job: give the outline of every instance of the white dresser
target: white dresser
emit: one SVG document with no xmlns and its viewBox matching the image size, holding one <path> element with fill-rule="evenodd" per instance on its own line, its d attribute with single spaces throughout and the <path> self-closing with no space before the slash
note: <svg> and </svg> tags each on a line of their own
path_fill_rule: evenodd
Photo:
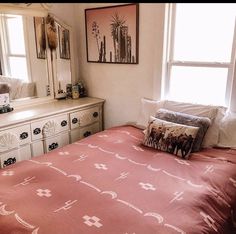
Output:
<svg viewBox="0 0 236 234">
<path fill-rule="evenodd" d="M 103 130 L 103 108 L 104 100 L 99 98 L 85 97 L 85 98 L 62 100 L 56 100 L 46 103 L 16 109 L 12 112 L 0 115 L 0 167 L 4 167 L 16 162 L 40 155 L 74 142 L 95 133 Z"/>
</svg>

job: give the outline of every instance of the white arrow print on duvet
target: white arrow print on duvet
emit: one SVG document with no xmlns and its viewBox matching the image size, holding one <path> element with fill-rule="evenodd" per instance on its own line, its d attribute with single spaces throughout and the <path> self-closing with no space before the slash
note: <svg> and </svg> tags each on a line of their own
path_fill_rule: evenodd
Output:
<svg viewBox="0 0 236 234">
<path fill-rule="evenodd" d="M 216 225 L 215 227 L 215 222 L 212 218 L 212 217 L 208 215 L 202 211 L 201 210 L 200 214 L 204 219 L 204 220 L 207 224 L 207 225 L 213 229 L 213 230 L 217 232 L 218 231 Z"/>
<path fill-rule="evenodd" d="M 95 186 L 91 184 L 84 181 L 81 181 L 79 182 L 89 187 L 94 189 L 102 195 L 103 194 L 107 194 L 111 195 L 111 198 L 114 199 L 118 197 L 117 193 L 113 191 L 102 191 L 101 193 L 101 190 Z M 139 208 L 128 202 L 120 199 L 117 199 L 115 200 L 133 209 L 138 212 L 138 213 L 143 214 L 143 211 Z M 151 217 L 153 217 L 157 219 L 158 221 L 158 223 L 162 223 L 164 220 L 164 219 L 160 214 L 153 212 L 148 212 L 144 214 L 144 216 Z M 185 234 L 185 232 L 178 228 L 172 225 L 168 224 L 164 224 L 164 225 L 173 229 L 176 231 L 182 233 L 180 234 Z"/>
<path fill-rule="evenodd" d="M 84 161 L 88 156 L 84 154 L 83 154 L 81 155 L 80 155 L 78 159 L 73 160 L 73 162 L 80 161 Z"/>
<path fill-rule="evenodd" d="M 103 194 L 107 194 L 111 195 L 112 199 L 118 198 L 117 197 L 117 193 L 116 193 L 112 191 L 104 191 L 100 193 Z"/>
<path fill-rule="evenodd" d="M 140 163 L 136 162 L 130 159 L 127 160 L 132 163 L 137 165 L 146 166 L 148 164 Z"/>
<path fill-rule="evenodd" d="M 143 140 L 141 139 L 140 139 L 134 136 L 129 132 L 127 131 L 117 130 L 117 132 L 123 133 L 127 135 L 128 135 L 136 140 Z"/>
<path fill-rule="evenodd" d="M 140 147 L 133 145 L 132 146 L 136 151 L 140 151 L 143 152 L 144 150 Z"/>
<path fill-rule="evenodd" d="M 229 180 L 232 182 L 234 187 L 236 187 L 236 180 L 234 180 L 234 179 L 230 177 Z"/>
<path fill-rule="evenodd" d="M 76 181 L 79 181 L 83 178 L 79 175 L 69 175 L 66 177 L 71 177 L 76 179 Z"/>
<path fill-rule="evenodd" d="M 172 225 L 165 223 L 164 226 L 171 228 L 178 232 L 182 234 L 184 234 L 186 233 L 182 230 Z"/>
<path fill-rule="evenodd" d="M 60 169 L 51 165 L 53 164 L 50 162 L 40 162 L 30 159 L 32 160 L 27 160 L 32 162 L 35 163 L 45 165 L 57 171 L 66 176 L 67 174 L 67 173 Z"/>
<path fill-rule="evenodd" d="M 117 153 L 116 153 L 109 151 L 105 150 L 102 148 L 98 146 L 84 143 L 79 143 L 77 144 L 86 145 L 91 148 L 97 148 L 102 151 L 106 153 L 115 155 L 115 157 L 122 160 L 127 159 L 129 162 L 140 166 L 147 166 L 147 169 L 148 169 L 155 172 L 160 171 L 161 171 L 167 175 L 174 178 L 187 182 L 187 184 L 193 187 L 200 188 L 204 186 L 192 183 L 190 180 L 187 180 L 178 176 L 172 175 L 174 174 L 169 173 L 166 171 L 159 168 L 155 168 L 150 165 L 149 163 L 148 167 L 147 164 L 141 163 L 135 161 L 130 159 L 123 156 L 121 156 Z M 187 166 L 188 162 L 184 163 L 184 160 L 180 160 L 178 159 L 177 163 L 186 164 Z M 210 171 L 214 169 L 210 168 L 208 170 L 210 169 Z M 235 186 L 236 188 L 236 183 Z"/>
<path fill-rule="evenodd" d="M 210 187 L 209 186 L 205 187 L 217 198 L 217 201 L 219 204 L 224 203 L 222 204 L 229 206 L 227 207 L 231 207 L 231 205 L 223 198 L 223 194 L 221 194 L 221 191 Z"/>
<path fill-rule="evenodd" d="M 158 168 L 154 168 L 150 165 L 148 165 L 147 168 L 152 171 L 156 171 L 154 172 L 159 171 L 162 169 Z"/>
<path fill-rule="evenodd" d="M 120 176 L 115 179 L 115 181 L 120 179 L 124 179 L 128 177 L 129 172 L 124 172 L 120 173 Z"/>
<path fill-rule="evenodd" d="M 122 203 L 135 210 L 141 214 L 143 213 L 143 211 L 130 203 L 120 199 L 116 199 L 117 201 Z"/>
<path fill-rule="evenodd" d="M 61 210 L 66 210 L 70 209 L 75 202 L 77 202 L 77 200 L 72 201 L 70 200 L 69 200 L 65 202 L 65 205 L 53 211 L 56 212 L 57 212 Z"/>
<path fill-rule="evenodd" d="M 8 211 L 5 209 L 6 205 L 7 204 L 3 205 L 0 207 L 0 215 L 6 216 L 4 215 L 9 215 L 15 212 L 14 210 L 12 211 Z"/>
<path fill-rule="evenodd" d="M 168 203 L 171 203 L 175 201 L 175 200 L 179 201 L 183 199 L 182 194 L 183 196 L 184 192 L 178 192 L 178 191 L 174 193 L 175 197 Z"/>
<path fill-rule="evenodd" d="M 164 220 L 164 219 L 160 214 L 152 212 L 147 212 L 149 213 L 145 213 L 144 216 L 148 216 L 153 217 L 157 219 L 159 224 L 163 222 Z"/>
<path fill-rule="evenodd" d="M 21 218 L 20 217 L 14 210 L 12 211 L 8 211 L 5 209 L 6 205 L 7 204 L 5 204 L 1 206 L 0 209 L 0 215 L 7 216 L 12 214 L 15 213 L 15 218 L 17 221 L 18 222 L 25 227 L 30 229 L 34 229 L 36 227 L 28 223 Z M 32 234 L 37 234 L 38 228 L 39 230 L 39 227 L 37 228 L 34 230 L 33 230 Z M 0 204 L 3 204 L 1 201 Z"/>
<path fill-rule="evenodd" d="M 28 177 L 24 179 L 24 181 L 13 186 L 15 187 L 21 185 L 23 185 L 24 186 L 29 184 L 31 180 L 32 180 L 36 178 L 35 176 L 31 177 Z"/>
<path fill-rule="evenodd" d="M 17 221 L 27 228 L 33 229 L 34 228 L 36 227 L 32 225 L 31 225 L 25 221 L 21 218 L 19 216 L 17 213 L 15 213 L 15 217 Z"/>
<path fill-rule="evenodd" d="M 126 159 L 126 157 L 122 156 L 118 155 L 120 154 L 115 154 L 115 157 L 122 160 Z"/>
<path fill-rule="evenodd" d="M 189 166 L 191 164 L 185 161 L 187 160 L 183 160 L 175 158 L 176 161 L 180 164 Z"/>
<path fill-rule="evenodd" d="M 91 184 L 84 181 L 80 181 L 80 183 L 84 184 L 91 188 L 95 189 L 96 191 L 101 192 L 101 190 L 95 186 Z"/>
</svg>

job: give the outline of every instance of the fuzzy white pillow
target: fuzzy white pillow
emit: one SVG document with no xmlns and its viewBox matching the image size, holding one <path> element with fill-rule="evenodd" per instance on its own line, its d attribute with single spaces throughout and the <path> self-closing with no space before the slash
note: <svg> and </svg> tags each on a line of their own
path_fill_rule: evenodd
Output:
<svg viewBox="0 0 236 234">
<path fill-rule="evenodd" d="M 144 129 L 147 127 L 149 120 L 150 116 L 155 116 L 156 111 L 163 107 L 165 101 L 161 101 L 153 100 L 145 98 L 142 98 L 141 101 L 141 109 L 137 120 L 136 125 L 141 128 Z"/>
<path fill-rule="evenodd" d="M 223 147 L 225 147 L 236 148 L 236 113 L 228 112 L 224 117 L 221 122 L 220 125 L 219 135 L 219 139 L 218 146 Z"/>
</svg>

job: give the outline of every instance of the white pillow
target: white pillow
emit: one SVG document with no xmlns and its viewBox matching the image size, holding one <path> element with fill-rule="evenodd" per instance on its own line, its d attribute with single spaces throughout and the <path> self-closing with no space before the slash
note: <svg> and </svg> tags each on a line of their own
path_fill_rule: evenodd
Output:
<svg viewBox="0 0 236 234">
<path fill-rule="evenodd" d="M 155 116 L 156 111 L 163 107 L 165 101 L 161 101 L 153 100 L 145 98 L 141 98 L 141 110 L 138 118 L 136 123 L 138 127 L 143 128 L 143 129 L 147 127 L 150 116 Z"/>
<path fill-rule="evenodd" d="M 204 138 L 202 145 L 203 148 L 209 147 L 216 146 L 218 142 L 219 134 L 219 126 L 221 121 L 225 114 L 226 110 L 226 108 L 221 106 L 205 105 L 201 104 L 188 103 L 173 101 L 165 100 L 163 108 L 173 111 L 194 115 L 202 117 L 207 117 L 211 119 L 212 123 L 208 129 Z"/>
<path fill-rule="evenodd" d="M 223 147 L 225 147 L 236 148 L 236 113 L 228 112 L 224 117 L 221 122 L 220 124 L 219 139 L 218 146 Z"/>
</svg>

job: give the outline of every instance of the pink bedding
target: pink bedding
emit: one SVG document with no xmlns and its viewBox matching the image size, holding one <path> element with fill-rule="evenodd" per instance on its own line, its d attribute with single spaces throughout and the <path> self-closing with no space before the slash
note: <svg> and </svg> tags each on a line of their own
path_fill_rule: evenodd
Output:
<svg viewBox="0 0 236 234">
<path fill-rule="evenodd" d="M 29 234 L 78 234 L 82 233 L 123 234 L 189 233 L 193 234 L 206 233 L 236 233 L 232 224 L 232 218 L 234 210 L 236 211 L 236 150 L 210 149 L 192 154 L 191 160 L 182 160 L 175 156 L 146 147 L 141 144 L 144 135 L 141 130 L 131 126 L 120 126 L 103 131 L 75 143 L 53 151 L 45 155 L 23 161 L 0 170 L 0 234 Z"/>
</svg>

